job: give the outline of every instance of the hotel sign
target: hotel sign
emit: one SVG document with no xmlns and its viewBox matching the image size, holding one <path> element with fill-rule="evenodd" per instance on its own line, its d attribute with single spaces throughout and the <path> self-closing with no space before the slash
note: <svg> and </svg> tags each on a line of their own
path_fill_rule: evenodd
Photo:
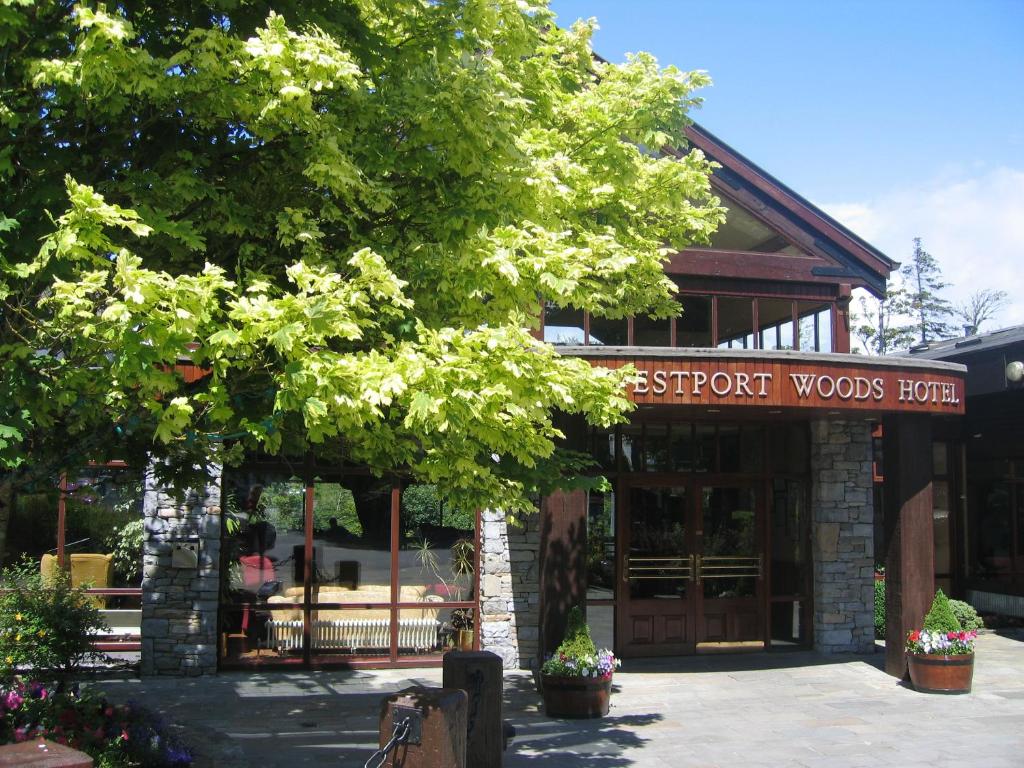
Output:
<svg viewBox="0 0 1024 768">
<path fill-rule="evenodd" d="M 631 387 L 631 399 L 640 404 L 699 405 L 715 407 L 748 406 L 771 408 L 808 408 L 832 410 L 899 411 L 963 414 L 964 379 L 962 375 L 952 372 L 898 366 L 855 366 L 780 359 L 756 359 L 748 360 L 683 358 L 667 359 L 591 359 L 594 364 L 613 368 L 632 363 L 641 380 Z"/>
</svg>

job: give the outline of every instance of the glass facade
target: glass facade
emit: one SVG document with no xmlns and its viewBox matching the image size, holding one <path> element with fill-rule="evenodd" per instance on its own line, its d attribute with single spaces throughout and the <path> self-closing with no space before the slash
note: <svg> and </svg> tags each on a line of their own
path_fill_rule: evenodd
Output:
<svg viewBox="0 0 1024 768">
<path fill-rule="evenodd" d="M 630 346 L 783 350 L 797 349 L 810 352 L 834 352 L 833 304 L 828 302 L 753 296 L 736 296 L 680 293 L 677 297 L 681 313 L 674 318 L 656 319 L 641 315 L 631 319 L 612 319 L 596 317 L 575 309 L 558 307 L 549 303 L 545 309 L 543 339 L 555 345 Z"/>
<path fill-rule="evenodd" d="M 476 513 L 454 508 L 429 485 L 402 484 L 355 473 L 307 481 L 262 469 L 226 473 L 224 489 L 226 518 L 222 551 L 222 659 L 229 664 L 293 663 L 310 660 L 388 662 L 409 658 L 427 661 L 458 645 L 473 644 L 476 611 L 477 531 Z"/>
</svg>

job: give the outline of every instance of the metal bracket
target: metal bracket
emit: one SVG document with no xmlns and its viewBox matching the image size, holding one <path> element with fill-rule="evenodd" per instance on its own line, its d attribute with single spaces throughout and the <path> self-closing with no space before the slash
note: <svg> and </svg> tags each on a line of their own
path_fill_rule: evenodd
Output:
<svg viewBox="0 0 1024 768">
<path fill-rule="evenodd" d="M 417 708 L 399 705 L 395 705 L 392 709 L 392 723 L 396 724 L 400 723 L 404 720 L 408 720 L 409 728 L 409 734 L 403 741 L 406 743 L 414 745 L 420 745 L 422 740 L 422 711 Z"/>
</svg>

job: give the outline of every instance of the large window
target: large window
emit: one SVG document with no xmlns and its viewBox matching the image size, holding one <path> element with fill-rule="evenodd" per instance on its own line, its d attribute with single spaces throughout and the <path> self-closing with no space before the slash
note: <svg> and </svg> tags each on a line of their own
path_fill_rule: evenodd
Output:
<svg viewBox="0 0 1024 768">
<path fill-rule="evenodd" d="M 102 612 L 111 629 L 96 640 L 103 646 L 109 645 L 111 650 L 126 650 L 137 646 L 141 616 L 140 604 L 142 571 L 143 521 L 142 513 L 143 481 L 141 472 L 117 462 L 109 465 L 89 467 L 79 472 L 56 479 L 53 483 L 15 496 L 8 528 L 6 562 L 27 559 L 37 564 L 44 575 L 61 567 L 69 570 L 72 585 L 87 587 L 93 602 Z"/>
<path fill-rule="evenodd" d="M 829 352 L 834 351 L 833 306 L 831 302 L 799 300 L 779 297 L 737 296 L 681 293 L 676 297 L 682 312 L 676 317 L 658 320 L 643 315 L 630 319 L 610 319 L 592 316 L 580 310 L 561 308 L 548 303 L 544 318 L 544 340 L 556 345 L 631 346 L 750 349 L 794 349 L 813 352 Z"/>
<path fill-rule="evenodd" d="M 386 664 L 410 658 L 428 662 L 456 644 L 474 643 L 477 558 L 476 513 L 449 505 L 434 486 L 401 484 L 354 473 L 308 480 L 264 471 L 243 471 L 226 474 L 221 640 L 223 657 L 228 664 L 299 663 L 313 660 Z"/>
</svg>

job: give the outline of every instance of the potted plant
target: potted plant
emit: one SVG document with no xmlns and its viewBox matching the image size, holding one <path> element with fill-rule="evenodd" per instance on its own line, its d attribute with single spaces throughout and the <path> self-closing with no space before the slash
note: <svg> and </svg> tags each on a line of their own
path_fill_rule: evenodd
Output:
<svg viewBox="0 0 1024 768">
<path fill-rule="evenodd" d="M 952 611 L 948 599 L 940 589 L 936 594 L 931 607 L 925 618 L 923 629 L 911 631 L 908 635 L 906 649 L 909 671 L 913 687 L 920 692 L 952 694 L 969 693 L 972 685 L 974 658 L 974 644 L 978 633 L 974 630 L 963 630 Z"/>
<path fill-rule="evenodd" d="M 541 685 L 546 714 L 551 717 L 582 718 L 594 718 L 606 716 L 609 711 L 613 671 L 620 664 L 610 650 L 597 650 L 580 607 L 574 607 L 570 610 L 565 637 L 555 653 L 546 660 L 541 671 Z"/>
</svg>

